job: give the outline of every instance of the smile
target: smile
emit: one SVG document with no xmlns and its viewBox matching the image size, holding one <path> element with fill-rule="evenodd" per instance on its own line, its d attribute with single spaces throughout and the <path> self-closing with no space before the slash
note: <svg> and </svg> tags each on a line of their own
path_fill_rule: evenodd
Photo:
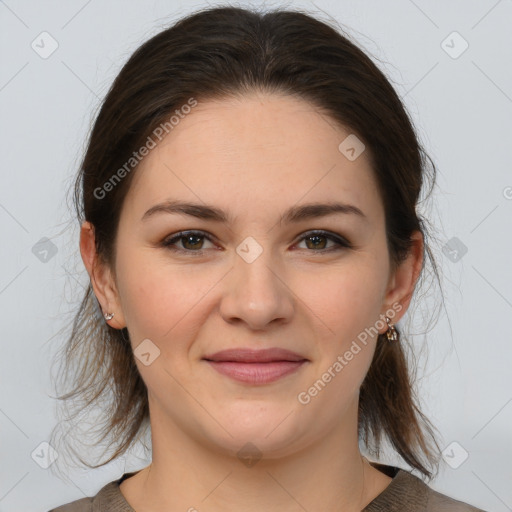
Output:
<svg viewBox="0 0 512 512">
<path fill-rule="evenodd" d="M 259 385 L 273 382 L 290 374 L 302 367 L 306 360 L 296 361 L 251 362 L 247 363 L 235 361 L 213 361 L 207 360 L 208 364 L 218 372 L 231 378 L 238 381 L 254 385 Z"/>
</svg>

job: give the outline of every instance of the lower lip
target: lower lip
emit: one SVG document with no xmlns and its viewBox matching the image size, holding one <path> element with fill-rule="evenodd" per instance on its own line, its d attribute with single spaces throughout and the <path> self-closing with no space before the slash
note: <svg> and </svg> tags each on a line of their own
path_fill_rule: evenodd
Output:
<svg viewBox="0 0 512 512">
<path fill-rule="evenodd" d="M 230 377 L 238 381 L 256 385 L 257 384 L 266 384 L 277 380 L 298 370 L 306 361 L 276 361 L 264 363 L 245 363 L 225 361 L 207 361 L 215 370 L 222 374 Z"/>
</svg>

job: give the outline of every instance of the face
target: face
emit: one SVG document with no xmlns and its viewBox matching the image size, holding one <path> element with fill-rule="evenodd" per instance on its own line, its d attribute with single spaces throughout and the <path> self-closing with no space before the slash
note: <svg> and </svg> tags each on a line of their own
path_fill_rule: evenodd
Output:
<svg viewBox="0 0 512 512">
<path fill-rule="evenodd" d="M 115 268 L 115 296 L 105 296 L 105 311 L 116 311 L 112 327 L 127 326 L 134 351 L 146 354 L 135 362 L 148 389 L 151 416 L 209 445 L 236 452 L 249 441 L 270 458 L 289 454 L 356 424 L 358 392 L 372 358 L 378 333 L 386 332 L 385 313 L 396 322 L 406 309 L 397 302 L 412 280 L 397 281 L 398 274 L 391 273 L 385 231 L 383 207 L 365 151 L 354 160 L 347 157 L 338 147 L 351 132 L 340 127 L 305 101 L 287 96 L 255 94 L 243 98 L 201 102 L 141 161 L 123 206 L 117 237 Z M 225 349 L 266 349 L 270 347 L 292 351 L 300 361 L 284 363 L 212 363 L 204 358 Z M 195 203 L 197 208 L 179 212 L 158 206 L 170 202 Z M 331 213 L 303 206 L 317 204 L 346 204 Z"/>
</svg>

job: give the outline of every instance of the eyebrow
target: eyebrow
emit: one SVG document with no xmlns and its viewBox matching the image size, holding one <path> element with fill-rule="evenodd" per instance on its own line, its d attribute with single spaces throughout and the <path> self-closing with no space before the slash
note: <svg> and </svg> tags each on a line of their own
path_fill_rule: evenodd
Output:
<svg viewBox="0 0 512 512">
<path fill-rule="evenodd" d="M 158 213 L 177 214 L 182 214 L 205 220 L 226 223 L 230 222 L 231 218 L 227 213 L 220 209 L 213 206 L 209 205 L 173 200 L 168 200 L 152 207 L 145 212 L 141 220 L 144 221 Z M 353 214 L 365 221 L 369 221 L 361 209 L 353 205 L 336 202 L 330 202 L 328 203 L 312 203 L 290 207 L 281 217 L 280 222 L 289 223 L 297 223 L 304 220 L 323 217 L 336 214 Z"/>
</svg>

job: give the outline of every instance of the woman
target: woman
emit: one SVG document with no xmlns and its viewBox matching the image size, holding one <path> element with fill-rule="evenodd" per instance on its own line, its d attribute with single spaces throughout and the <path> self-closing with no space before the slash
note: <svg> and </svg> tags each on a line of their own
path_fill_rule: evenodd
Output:
<svg viewBox="0 0 512 512">
<path fill-rule="evenodd" d="M 75 187 L 81 229 L 80 249 L 91 283 L 75 322 L 67 353 L 67 368 L 79 364 L 74 390 L 63 398 L 78 398 L 89 407 L 112 390 L 112 407 L 105 411 L 104 435 L 117 450 L 104 464 L 122 455 L 149 422 L 152 447 L 152 464 L 106 485 L 95 495 L 58 508 L 54 511 L 100 510 L 104 511 L 219 510 L 470 511 L 479 510 L 431 490 L 419 477 L 433 476 L 439 451 L 432 428 L 416 404 L 397 322 L 405 315 L 429 253 L 424 225 L 416 210 L 428 163 L 403 104 L 386 78 L 360 49 L 330 26 L 300 12 L 278 11 L 264 14 L 228 7 L 197 12 L 152 38 L 134 53 L 117 77 L 97 117 Z M 361 454 L 359 443 L 377 458 L 382 439 L 388 440 L 408 469 L 371 462 Z"/>
</svg>

